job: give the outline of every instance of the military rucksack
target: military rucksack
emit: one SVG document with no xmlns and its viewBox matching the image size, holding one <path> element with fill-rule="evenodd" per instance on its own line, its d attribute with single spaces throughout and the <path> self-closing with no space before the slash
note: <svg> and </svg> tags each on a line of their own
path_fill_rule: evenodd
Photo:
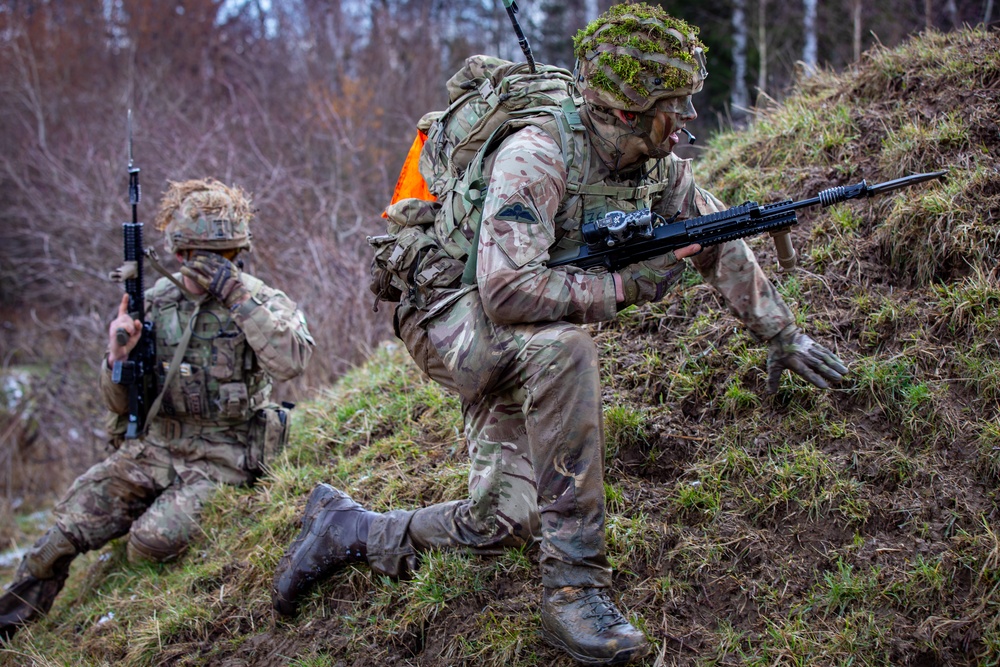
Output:
<svg viewBox="0 0 1000 667">
<path fill-rule="evenodd" d="M 533 74 L 526 63 L 516 63 L 480 54 L 467 59 L 463 67 L 448 80 L 449 104 L 447 109 L 426 114 L 417 125 L 427 138 L 419 154 L 419 171 L 436 202 L 402 200 L 392 203 L 385 213 L 389 221 L 386 235 L 368 238 L 375 251 L 370 288 L 379 300 L 398 301 L 404 291 L 414 297 L 428 286 L 438 287 L 458 280 L 473 245 L 487 190 L 483 172 L 486 156 L 509 134 L 528 125 L 541 126 L 561 143 L 572 182 L 579 181 L 579 172 L 585 162 L 583 132 L 572 87 L 573 75 L 566 69 L 539 64 Z"/>
</svg>

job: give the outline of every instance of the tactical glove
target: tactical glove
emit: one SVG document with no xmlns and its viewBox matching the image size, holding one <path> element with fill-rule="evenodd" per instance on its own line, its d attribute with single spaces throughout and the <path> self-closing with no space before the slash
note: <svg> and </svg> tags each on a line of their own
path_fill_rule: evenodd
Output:
<svg viewBox="0 0 1000 667">
<path fill-rule="evenodd" d="M 240 278 L 240 269 L 226 258 L 213 252 L 205 251 L 195 251 L 189 259 L 181 266 L 181 273 L 190 278 L 214 297 L 223 303 L 226 307 L 231 309 L 245 302 L 250 296 L 249 292 L 243 284 Z"/>
<path fill-rule="evenodd" d="M 679 279 L 685 268 L 685 263 L 678 260 L 671 252 L 659 257 L 629 265 L 619 272 L 621 278 L 624 300 L 619 306 L 623 308 L 629 305 L 660 301 L 668 290 Z"/>
<path fill-rule="evenodd" d="M 769 341 L 769 352 L 767 362 L 768 377 L 767 384 L 767 392 L 772 394 L 777 392 L 782 371 L 787 367 L 817 387 L 828 388 L 828 381 L 833 382 L 839 381 L 848 371 L 840 359 L 830 351 L 807 336 L 795 324 L 789 324 Z"/>
</svg>

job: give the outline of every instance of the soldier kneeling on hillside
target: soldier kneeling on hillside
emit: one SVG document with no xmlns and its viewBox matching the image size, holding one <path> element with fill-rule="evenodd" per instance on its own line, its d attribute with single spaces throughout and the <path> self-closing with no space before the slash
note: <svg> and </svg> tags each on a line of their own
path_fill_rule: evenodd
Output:
<svg viewBox="0 0 1000 667">
<path fill-rule="evenodd" d="M 264 445 L 283 441 L 287 434 L 287 413 L 269 401 L 273 380 L 288 380 L 302 373 L 315 346 L 301 311 L 284 293 L 241 271 L 234 262 L 237 254 L 252 247 L 249 223 L 253 215 L 248 197 L 240 190 L 211 179 L 172 183 L 161 202 L 156 227 L 165 231 L 167 248 L 183 266 L 171 278 L 163 277 L 145 293 L 145 318 L 154 324 L 158 387 L 162 392 L 147 416 L 148 433 L 125 441 L 114 454 L 78 477 L 54 510 L 55 524 L 24 557 L 13 581 L 0 598 L 0 640 L 11 637 L 18 628 L 48 612 L 67 578 L 71 562 L 78 554 L 101 547 L 110 540 L 128 534 L 127 553 L 130 560 L 169 561 L 182 553 L 197 530 L 202 505 L 219 484 L 250 484 L 259 474 Z M 127 421 L 128 403 L 125 388 L 111 379 L 114 362 L 125 360 L 141 338 L 141 323 L 129 316 L 127 294 L 109 328 L 109 348 L 100 373 L 100 393 L 121 424 Z M 119 329 L 129 334 L 125 345 L 118 342 Z"/>
<path fill-rule="evenodd" d="M 312 584 L 351 562 L 367 562 L 378 573 L 401 578 L 417 568 L 421 551 L 461 547 L 488 554 L 507 547 L 539 541 L 542 585 L 541 623 L 545 639 L 586 664 L 617 664 L 646 653 L 648 639 L 622 615 L 611 596 L 612 574 L 605 547 L 604 435 L 598 350 L 582 323 L 610 320 L 624 307 L 660 300 L 681 275 L 688 257 L 707 283 L 715 287 L 756 338 L 769 344 L 768 385 L 774 391 L 786 367 L 822 388 L 848 372 L 838 358 L 799 330 L 790 311 L 742 239 L 703 250 L 696 245 L 614 272 L 547 267 L 550 251 L 584 244 L 580 225 L 609 211 L 651 208 L 667 218 L 684 219 L 726 208 L 715 197 L 695 185 L 690 163 L 671 154 L 679 133 L 696 114 L 690 97 L 701 89 L 706 73 L 697 30 L 654 5 L 626 4 L 613 7 L 577 35 L 573 107 L 560 122 L 559 110 L 514 129 L 485 160 L 486 195 L 483 207 L 458 220 L 447 202 L 426 234 L 437 234 L 436 246 L 416 252 L 418 266 L 395 266 L 396 276 L 408 282 L 396 311 L 397 332 L 420 367 L 439 383 L 461 394 L 470 455 L 469 498 L 413 510 L 369 511 L 332 486 L 320 484 L 308 499 L 300 533 L 278 564 L 271 596 L 277 613 L 291 616 Z M 475 262 L 474 285 L 460 282 L 468 253 Z M 447 256 L 456 239 L 479 242 L 467 252 Z M 455 278 L 442 288 L 442 274 Z M 393 250 L 394 261 L 406 253 Z"/>
</svg>

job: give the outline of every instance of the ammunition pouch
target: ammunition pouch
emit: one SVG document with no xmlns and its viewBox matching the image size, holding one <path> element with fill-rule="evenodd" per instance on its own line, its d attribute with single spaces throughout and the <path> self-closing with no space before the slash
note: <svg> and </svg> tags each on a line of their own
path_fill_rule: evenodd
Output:
<svg viewBox="0 0 1000 667">
<path fill-rule="evenodd" d="M 441 208 L 440 203 L 414 199 L 403 199 L 387 208 L 388 234 L 367 238 L 375 252 L 371 267 L 370 289 L 376 297 L 376 308 L 379 301 L 400 302 L 404 297 L 419 308 L 425 308 L 433 301 L 438 290 L 452 288 L 458 283 L 465 263 L 457 260 L 441 249 L 434 231 L 434 221 Z"/>
<path fill-rule="evenodd" d="M 256 411 L 251 419 L 250 425 L 247 437 L 247 448 L 245 462 L 246 470 L 257 477 L 264 473 L 267 466 L 271 464 L 283 450 L 287 443 L 290 429 L 290 415 L 289 410 L 292 404 L 284 403 L 280 406 L 275 404 L 269 404 Z"/>
</svg>

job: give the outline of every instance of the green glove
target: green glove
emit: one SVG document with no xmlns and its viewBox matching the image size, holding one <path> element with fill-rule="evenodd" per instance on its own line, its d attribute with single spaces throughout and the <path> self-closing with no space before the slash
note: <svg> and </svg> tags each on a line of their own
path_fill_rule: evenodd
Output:
<svg viewBox="0 0 1000 667">
<path fill-rule="evenodd" d="M 181 268 L 181 273 L 190 278 L 228 308 L 232 309 L 241 304 L 250 298 L 250 294 L 240 279 L 240 269 L 230 261 L 221 255 L 208 251 L 195 251 Z"/>
<path fill-rule="evenodd" d="M 768 377 L 767 384 L 767 391 L 772 394 L 777 392 L 782 371 L 786 368 L 796 373 L 817 387 L 829 388 L 828 382 L 837 382 L 849 371 L 839 358 L 826 348 L 813 340 L 793 324 L 789 324 L 769 341 L 769 352 L 767 362 Z"/>
<path fill-rule="evenodd" d="M 678 281 L 686 267 L 685 263 L 676 259 L 672 252 L 662 256 L 630 265 L 618 272 L 621 278 L 624 300 L 619 306 L 623 308 L 629 305 L 660 301 L 668 289 Z"/>
</svg>

